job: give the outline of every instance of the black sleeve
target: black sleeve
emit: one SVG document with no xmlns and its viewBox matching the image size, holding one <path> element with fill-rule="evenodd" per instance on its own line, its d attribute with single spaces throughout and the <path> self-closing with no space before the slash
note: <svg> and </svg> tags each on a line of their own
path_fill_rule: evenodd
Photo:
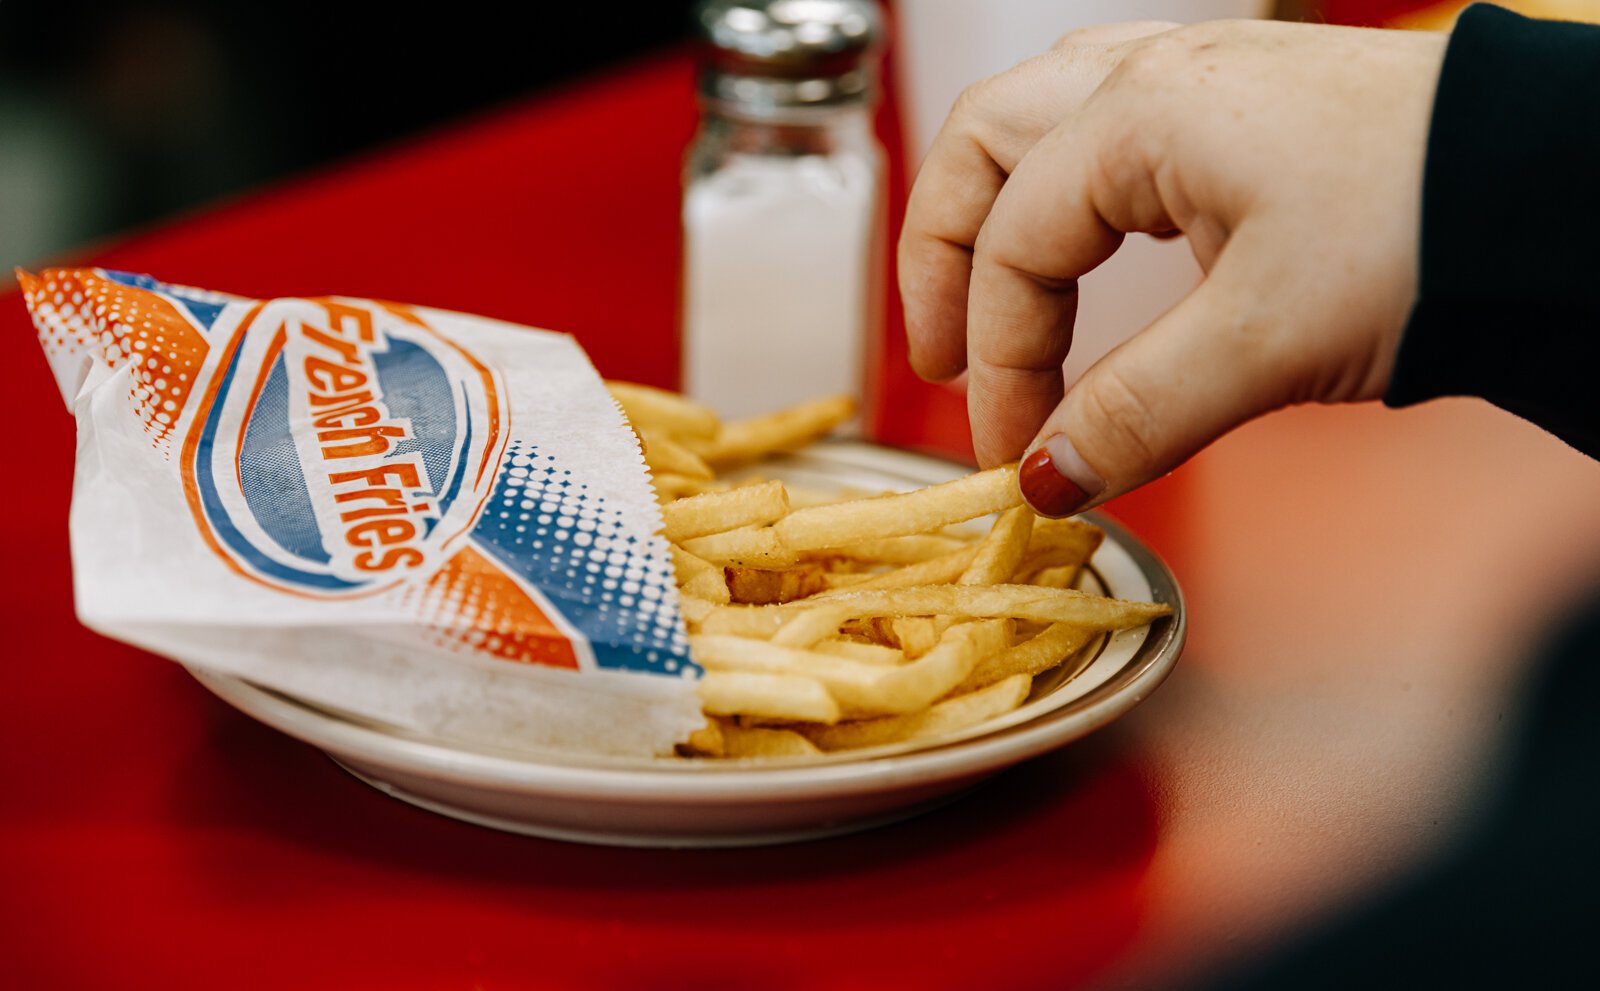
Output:
<svg viewBox="0 0 1600 991">
<path fill-rule="evenodd" d="M 1600 403 L 1596 399 L 1597 367 L 1584 357 L 1589 346 L 1600 346 L 1600 27 L 1526 19 L 1490 5 L 1476 5 L 1464 12 L 1452 36 L 1439 80 L 1427 150 L 1422 203 L 1419 290 L 1384 402 L 1396 407 L 1448 395 L 1474 395 L 1532 421 L 1593 457 L 1600 457 Z"/>
</svg>

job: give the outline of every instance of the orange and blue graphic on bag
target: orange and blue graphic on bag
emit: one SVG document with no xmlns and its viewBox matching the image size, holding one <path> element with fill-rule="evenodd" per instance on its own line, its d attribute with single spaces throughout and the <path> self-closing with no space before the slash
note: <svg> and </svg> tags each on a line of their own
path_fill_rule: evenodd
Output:
<svg viewBox="0 0 1600 991">
<path fill-rule="evenodd" d="M 378 301 L 332 298 L 248 300 L 169 285 L 126 273 L 78 269 L 21 277 L 51 363 L 86 357 L 128 377 L 128 412 L 140 420 L 161 457 L 175 458 L 179 486 L 203 541 L 235 573 L 253 583 L 298 597 L 329 601 L 386 596 L 432 630 L 433 643 L 451 649 L 564 668 L 690 669 L 666 557 L 622 522 L 524 423 L 516 435 L 502 375 L 415 310 Z"/>
<path fill-rule="evenodd" d="M 40 342 L 52 364 L 93 354 L 112 366 L 129 367 L 127 399 L 156 448 L 167 451 L 177 421 L 198 380 L 209 350 L 205 332 L 231 297 L 187 288 L 164 294 L 148 291 L 159 285 L 151 278 L 93 269 L 57 269 L 36 277 L 18 270 L 21 287 L 38 329 Z"/>
</svg>

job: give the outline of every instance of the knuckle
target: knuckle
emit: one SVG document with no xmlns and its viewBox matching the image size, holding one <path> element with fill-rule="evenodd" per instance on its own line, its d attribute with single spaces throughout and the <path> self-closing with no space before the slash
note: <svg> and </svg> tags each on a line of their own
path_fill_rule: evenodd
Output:
<svg viewBox="0 0 1600 991">
<path fill-rule="evenodd" d="M 1192 51 L 1194 38 L 1189 27 L 1140 39 L 1129 49 L 1110 76 L 1118 83 L 1142 85 L 1163 83 L 1186 61 Z"/>
<path fill-rule="evenodd" d="M 1145 467 L 1158 465 L 1161 459 L 1160 426 L 1153 404 L 1140 388 L 1113 367 L 1107 366 L 1080 380 L 1074 390 L 1080 413 L 1087 422 L 1086 435 L 1098 438 L 1094 445 L 1097 450 L 1113 453 L 1105 459 L 1108 467 Z"/>
<path fill-rule="evenodd" d="M 1142 127 L 1128 127 L 1123 124 L 1128 118 L 1124 115 L 1107 115 L 1111 118 L 1105 126 L 1101 127 L 1089 161 L 1090 190 L 1097 192 L 1125 188 L 1128 184 L 1128 172 L 1141 170 L 1146 159 L 1144 143 L 1148 134 L 1152 133 L 1157 124 L 1149 123 Z"/>
<path fill-rule="evenodd" d="M 1119 62 L 1106 81 L 1112 86 L 1119 87 L 1142 84 L 1150 80 L 1151 76 L 1157 74 L 1163 58 L 1161 46 L 1148 41 L 1143 41 L 1131 49 Z"/>
<path fill-rule="evenodd" d="M 988 99 L 989 90 L 992 86 L 991 80 L 986 78 L 969 84 L 962 89 L 955 99 L 949 114 L 950 121 L 957 126 L 968 125 L 981 118 Z"/>
</svg>

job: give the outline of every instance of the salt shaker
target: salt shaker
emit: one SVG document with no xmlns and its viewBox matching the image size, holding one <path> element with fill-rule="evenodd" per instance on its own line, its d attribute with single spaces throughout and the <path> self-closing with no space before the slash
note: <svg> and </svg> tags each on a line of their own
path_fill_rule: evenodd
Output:
<svg viewBox="0 0 1600 991">
<path fill-rule="evenodd" d="M 703 45 L 699 90 L 701 125 L 687 156 L 684 195 L 683 343 L 685 391 L 728 416 L 749 415 L 827 393 L 861 394 L 867 344 L 881 319 L 883 256 L 883 153 L 871 127 L 882 19 L 871 0 L 705 0 L 695 10 Z"/>
</svg>

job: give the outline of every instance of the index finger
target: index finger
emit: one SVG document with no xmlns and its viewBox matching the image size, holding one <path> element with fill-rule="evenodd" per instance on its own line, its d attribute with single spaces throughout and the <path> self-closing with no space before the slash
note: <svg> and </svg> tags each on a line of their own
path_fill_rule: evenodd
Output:
<svg viewBox="0 0 1600 991">
<path fill-rule="evenodd" d="M 1052 51 L 965 90 L 926 156 L 912 190 L 898 249 L 898 267 L 912 366 L 922 377 L 941 381 L 957 375 L 966 365 L 966 313 L 973 247 L 984 221 L 1010 172 L 1033 145 L 1086 100 L 1121 59 L 1123 43 L 1173 29 L 1172 22 L 1136 22 L 1083 28 L 1063 36 Z"/>
</svg>

